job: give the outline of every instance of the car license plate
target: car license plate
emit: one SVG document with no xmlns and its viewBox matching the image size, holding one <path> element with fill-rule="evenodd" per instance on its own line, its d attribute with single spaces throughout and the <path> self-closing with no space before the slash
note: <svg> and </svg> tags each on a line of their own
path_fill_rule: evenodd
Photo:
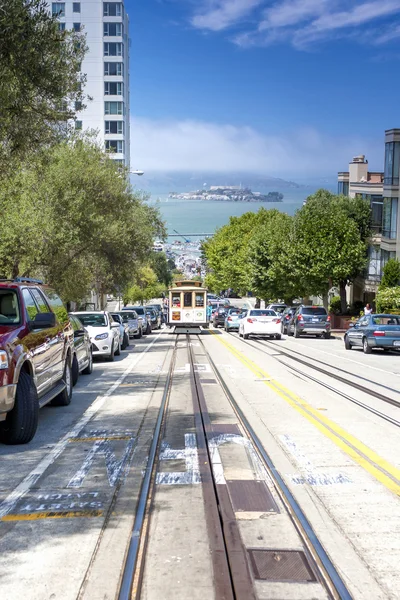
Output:
<svg viewBox="0 0 400 600">
<path fill-rule="evenodd" d="M 400 346 L 400 341 L 394 341 L 393 344 L 393 346 Z"/>
<path fill-rule="evenodd" d="M 312 318 L 312 322 L 319 322 L 319 319 L 317 318 Z"/>
</svg>

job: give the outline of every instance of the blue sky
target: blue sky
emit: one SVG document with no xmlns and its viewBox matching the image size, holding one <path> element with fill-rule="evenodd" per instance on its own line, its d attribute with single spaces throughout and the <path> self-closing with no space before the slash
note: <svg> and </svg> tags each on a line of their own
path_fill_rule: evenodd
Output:
<svg viewBox="0 0 400 600">
<path fill-rule="evenodd" d="M 399 127 L 400 0 L 125 0 L 131 23 L 131 61 L 132 163 L 148 170 L 197 170 L 256 171 L 281 176 L 326 176 L 344 169 L 354 154 L 365 153 L 373 170 L 382 168 L 384 129 Z"/>
</svg>

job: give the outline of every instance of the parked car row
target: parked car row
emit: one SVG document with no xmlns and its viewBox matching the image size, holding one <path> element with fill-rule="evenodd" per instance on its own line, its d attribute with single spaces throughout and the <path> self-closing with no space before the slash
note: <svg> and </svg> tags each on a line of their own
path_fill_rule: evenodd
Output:
<svg viewBox="0 0 400 600">
<path fill-rule="evenodd" d="M 0 280 L 0 441 L 9 444 L 25 444 L 32 440 L 37 430 L 39 409 L 47 404 L 66 406 L 71 402 L 73 388 L 81 374 L 91 374 L 93 369 L 93 358 L 98 356 L 111 361 L 129 346 L 131 337 L 138 339 L 143 335 L 161 327 L 161 315 L 162 309 L 160 305 L 126 307 L 121 311 L 79 311 L 68 313 L 57 293 L 41 281 L 27 278 L 18 278 L 11 280 Z"/>
</svg>

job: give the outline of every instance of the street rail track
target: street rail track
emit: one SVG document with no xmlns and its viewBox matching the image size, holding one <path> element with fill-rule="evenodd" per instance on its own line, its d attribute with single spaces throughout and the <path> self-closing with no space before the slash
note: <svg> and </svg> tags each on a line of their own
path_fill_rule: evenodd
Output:
<svg viewBox="0 0 400 600">
<path fill-rule="evenodd" d="M 249 600 L 257 598 L 246 550 L 240 536 L 239 527 L 225 486 L 219 485 L 213 472 L 210 441 L 214 435 L 200 376 L 196 366 L 191 340 L 196 340 L 215 374 L 216 381 L 221 387 L 246 437 L 250 441 L 263 464 L 285 509 L 304 544 L 305 555 L 320 584 L 324 587 L 329 597 L 334 600 L 351 600 L 351 595 L 336 568 L 327 554 L 302 509 L 284 481 L 251 425 L 232 394 L 223 376 L 206 349 L 200 335 L 186 335 L 186 344 L 190 370 L 190 384 L 204 503 L 214 575 L 216 600 Z M 119 600 L 139 600 L 146 558 L 146 549 L 151 517 L 151 509 L 156 489 L 156 477 L 158 458 L 169 400 L 174 388 L 174 368 L 178 347 L 177 336 L 175 343 L 156 424 L 152 443 L 139 497 L 135 519 L 120 586 Z"/>
<path fill-rule="evenodd" d="M 278 358 L 277 354 L 284 356 L 315 371 L 316 371 L 366 394 L 393 406 L 400 409 L 400 402 L 381 393 L 357 383 L 349 380 L 342 376 L 331 372 L 305 360 L 303 355 L 298 352 L 290 350 L 287 351 L 283 350 L 274 343 L 266 340 L 254 339 L 254 341 L 258 343 L 254 344 L 247 340 L 233 336 L 241 342 L 259 351 L 268 356 L 273 358 L 283 365 L 299 375 L 316 383 L 342 397 L 354 404 L 381 418 L 397 427 L 400 427 L 400 421 L 354 398 L 323 381 L 314 377 L 303 370 L 298 369 L 292 365 Z M 400 391 L 370 380 L 355 374 L 348 373 L 351 377 L 362 379 L 376 386 L 388 389 L 394 393 L 400 394 Z M 347 374 L 347 371 L 329 364 L 330 369 L 331 368 Z M 320 360 L 307 356 L 307 360 L 323 364 Z M 261 348 L 263 347 L 275 350 L 273 355 Z"/>
</svg>

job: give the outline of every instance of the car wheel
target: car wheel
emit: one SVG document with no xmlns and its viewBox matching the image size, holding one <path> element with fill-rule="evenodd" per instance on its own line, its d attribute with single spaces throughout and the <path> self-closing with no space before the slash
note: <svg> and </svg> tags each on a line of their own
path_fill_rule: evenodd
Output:
<svg viewBox="0 0 400 600">
<path fill-rule="evenodd" d="M 289 336 L 293 336 L 293 332 L 289 329 L 291 328 L 287 328 L 287 335 Z"/>
<path fill-rule="evenodd" d="M 276 334 L 275 337 L 276 340 L 281 340 L 281 334 Z"/>
<path fill-rule="evenodd" d="M 113 362 L 114 360 L 114 355 L 115 357 L 114 350 L 114 343 L 112 343 L 112 345 L 110 353 L 107 358 L 109 362 Z"/>
<path fill-rule="evenodd" d="M 75 353 L 73 359 L 72 363 L 72 367 L 71 371 L 72 377 L 72 382 L 73 386 L 75 386 L 78 380 L 79 376 L 79 365 L 76 355 Z"/>
<path fill-rule="evenodd" d="M 351 350 L 352 348 L 352 346 L 347 336 L 344 337 L 344 341 L 345 349 L 347 350 Z"/>
<path fill-rule="evenodd" d="M 124 341 L 122 349 L 127 349 L 125 348 L 129 347 L 130 343 L 128 334 L 125 331 L 124 337 Z"/>
<path fill-rule="evenodd" d="M 249 338 L 249 334 L 245 334 L 244 332 L 243 337 L 244 339 L 248 339 Z"/>
<path fill-rule="evenodd" d="M 140 339 L 142 336 L 142 331 L 141 327 L 138 331 L 138 333 L 134 335 L 134 339 Z"/>
<path fill-rule="evenodd" d="M 93 369 L 93 357 L 91 349 L 89 352 L 89 361 L 87 366 L 82 372 L 83 374 L 88 375 L 92 373 Z"/>
<path fill-rule="evenodd" d="M 64 370 L 63 380 L 66 385 L 65 389 L 52 400 L 51 404 L 54 406 L 67 406 L 70 404 L 72 396 L 72 372 L 71 367 L 69 363 L 69 357 L 67 357 Z"/>
<path fill-rule="evenodd" d="M 298 330 L 296 329 L 298 328 L 294 328 L 294 336 L 295 338 L 299 338 L 300 336 L 300 334 Z"/>
<path fill-rule="evenodd" d="M 365 354 L 371 354 L 372 350 L 370 346 L 369 347 L 367 339 L 365 336 L 363 339 L 363 350 Z"/>
<path fill-rule="evenodd" d="M 323 334 L 323 337 L 326 339 L 330 339 L 331 337 L 331 333 L 329 332 L 325 332 L 327 333 Z"/>
<path fill-rule="evenodd" d="M 152 331 L 151 326 L 152 325 L 148 324 L 146 330 L 145 335 L 149 335 Z"/>
<path fill-rule="evenodd" d="M 118 356 L 120 356 L 121 352 L 121 343 L 119 337 L 118 339 L 118 344 L 116 352 L 115 350 L 115 355 Z"/>
<path fill-rule="evenodd" d="M 239 335 L 240 338 L 244 336 L 243 335 L 240 331 L 239 329 L 239 333 L 238 331 Z"/>
<path fill-rule="evenodd" d="M 0 441 L 8 445 L 19 444 L 25 444 L 31 441 L 36 432 L 38 424 L 39 404 L 36 389 L 32 377 L 27 373 L 23 371 L 20 374 L 16 390 L 15 402 L 14 407 L 7 415 L 6 421 L 0 423 Z"/>
</svg>

